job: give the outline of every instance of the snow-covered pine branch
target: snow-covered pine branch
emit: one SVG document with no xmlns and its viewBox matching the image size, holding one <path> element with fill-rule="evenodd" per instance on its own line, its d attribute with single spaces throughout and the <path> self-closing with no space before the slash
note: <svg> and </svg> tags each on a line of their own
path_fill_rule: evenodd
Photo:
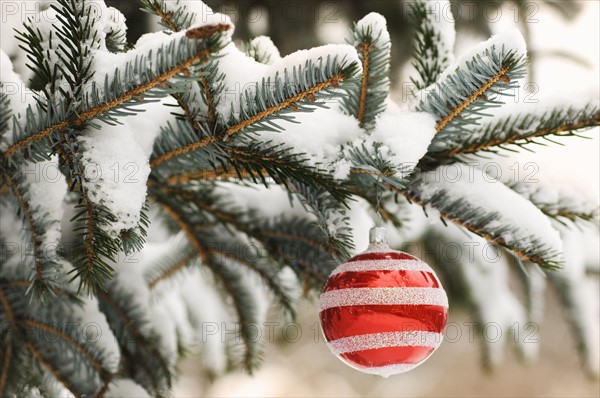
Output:
<svg viewBox="0 0 600 398">
<path fill-rule="evenodd" d="M 455 39 L 454 20 L 450 8 L 450 2 L 446 0 L 442 1 L 428 1 L 419 0 L 409 3 L 409 7 L 413 24 L 415 28 L 415 39 L 413 45 L 414 60 L 413 65 L 419 76 L 410 78 L 417 90 L 422 90 L 435 83 L 446 68 L 454 62 L 454 47 Z"/>
<path fill-rule="evenodd" d="M 372 127 L 378 114 L 385 110 L 386 100 L 389 94 L 390 84 L 389 78 L 391 59 L 390 53 L 391 49 L 390 37 L 387 30 L 385 18 L 378 13 L 371 13 L 366 16 L 355 25 L 353 31 L 353 44 L 357 51 L 362 65 L 363 72 L 362 77 L 353 90 L 352 94 L 343 98 L 342 106 L 345 111 L 356 118 L 360 126 L 368 129 Z"/>
<path fill-rule="evenodd" d="M 251 370 L 260 363 L 263 342 L 253 337 L 250 325 L 264 322 L 271 301 L 288 317 L 293 317 L 301 290 L 320 289 L 332 268 L 358 248 L 376 209 L 397 235 L 406 233 L 420 206 L 458 225 L 452 228 L 420 226 L 422 240 L 435 235 L 442 241 L 486 240 L 524 259 L 552 269 L 562 263 L 561 239 L 550 220 L 596 220 L 594 207 L 557 191 L 503 184 L 463 165 L 461 156 L 511 145 L 524 145 L 537 138 L 573 134 L 598 124 L 598 105 L 568 108 L 564 103 L 546 112 L 530 108 L 510 116 L 487 116 L 487 110 L 497 110 L 525 73 L 525 46 L 518 31 L 493 36 L 454 63 L 454 20 L 440 13 L 449 3 L 415 2 L 413 12 L 421 22 L 416 39 L 419 102 L 401 109 L 390 98 L 390 41 L 384 16 L 370 13 L 355 25 L 348 45 L 328 45 L 281 56 L 269 38 L 258 37 L 240 50 L 232 40 L 234 27 L 230 19 L 198 1 L 144 0 L 144 10 L 158 17 L 166 31 L 145 35 L 134 45 L 126 43 L 124 17 L 98 0 L 54 0 L 38 10 L 55 18 L 56 24 L 26 22 L 18 37 L 29 62 L 32 80 L 23 84 L 6 53 L 1 52 L 0 112 L 0 240 L 14 244 L 0 258 L 0 395 L 167 395 L 171 391 L 180 350 L 195 347 L 210 359 L 203 365 L 215 375 L 237 366 Z M 540 290 L 528 281 L 528 302 L 522 305 L 507 287 L 507 270 L 512 261 L 487 265 L 479 256 L 473 264 L 460 263 L 460 274 L 477 318 L 506 325 L 534 317 Z M 559 289 L 588 368 L 592 370 L 594 331 L 584 327 L 594 315 L 583 311 L 587 293 L 574 288 L 586 282 L 586 268 L 597 269 L 597 259 L 577 258 L 569 241 L 565 274 L 555 273 L 551 280 Z M 207 344 L 202 338 L 202 324 L 215 321 L 239 326 L 239 339 Z M 68 330 L 63 326 L 88 320 L 99 323 L 105 336 L 99 341 L 82 340 L 80 330 Z M 54 167 L 60 177 L 54 182 L 36 180 L 28 171 Z M 31 88 L 34 94 L 23 102 L 7 85 Z M 26 333 L 33 330 L 59 342 L 45 346 Z M 488 300 L 490 292 L 510 306 L 502 307 Z M 490 360 L 495 363 L 497 347 L 486 347 Z M 452 167 L 459 169 L 462 178 L 450 181 Z M 456 235 L 461 227 L 481 237 Z M 125 261 L 135 255 L 135 266 Z"/>
</svg>

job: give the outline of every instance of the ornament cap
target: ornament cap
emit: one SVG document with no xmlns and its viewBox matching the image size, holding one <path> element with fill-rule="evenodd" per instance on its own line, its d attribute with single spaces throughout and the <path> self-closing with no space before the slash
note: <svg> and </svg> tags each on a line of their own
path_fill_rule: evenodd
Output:
<svg viewBox="0 0 600 398">
<path fill-rule="evenodd" d="M 369 232 L 369 249 L 376 248 L 388 248 L 387 230 L 382 227 L 372 227 Z"/>
</svg>

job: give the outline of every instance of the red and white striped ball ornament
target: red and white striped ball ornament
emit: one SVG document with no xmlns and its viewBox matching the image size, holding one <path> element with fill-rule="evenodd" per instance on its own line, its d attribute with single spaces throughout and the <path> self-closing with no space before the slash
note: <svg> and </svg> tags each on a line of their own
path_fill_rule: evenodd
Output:
<svg viewBox="0 0 600 398">
<path fill-rule="evenodd" d="M 385 228 L 372 228 L 370 232 L 370 244 L 367 251 L 353 257 L 332 272 L 320 297 L 320 320 L 322 329 L 330 350 L 341 360 L 350 366 L 365 373 L 379 375 L 384 377 L 409 371 L 424 362 L 441 344 L 448 314 L 448 300 L 445 292 L 434 272 L 426 263 L 411 255 L 390 249 L 387 243 Z"/>
</svg>

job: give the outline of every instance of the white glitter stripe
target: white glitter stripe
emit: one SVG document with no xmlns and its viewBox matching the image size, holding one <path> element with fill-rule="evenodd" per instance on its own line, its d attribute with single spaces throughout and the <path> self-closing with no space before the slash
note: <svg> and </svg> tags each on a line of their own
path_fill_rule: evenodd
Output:
<svg viewBox="0 0 600 398">
<path fill-rule="evenodd" d="M 417 260 L 364 260 L 360 261 L 355 261 L 342 264 L 335 269 L 333 271 L 331 275 L 347 272 L 372 271 L 389 270 L 427 271 L 432 273 L 432 269 L 424 262 Z"/>
<path fill-rule="evenodd" d="M 407 287 L 386 287 L 382 288 L 348 288 L 323 292 L 320 297 L 320 310 L 322 311 L 329 308 L 346 306 L 369 305 L 435 305 L 448 307 L 448 301 L 444 290 L 440 288 L 435 288 L 423 287 L 419 288 Z"/>
<path fill-rule="evenodd" d="M 408 331 L 404 332 L 386 332 L 360 335 L 342 338 L 328 342 L 331 351 L 336 355 L 351 352 L 390 347 L 409 347 L 413 346 L 430 347 L 434 348 L 440 345 L 443 339 L 443 335 L 439 333 L 422 331 Z"/>
<path fill-rule="evenodd" d="M 387 378 L 392 375 L 408 372 L 421 364 L 423 362 L 416 364 L 397 364 L 389 365 L 378 367 L 364 367 L 352 366 L 364 373 L 378 375 Z"/>
</svg>

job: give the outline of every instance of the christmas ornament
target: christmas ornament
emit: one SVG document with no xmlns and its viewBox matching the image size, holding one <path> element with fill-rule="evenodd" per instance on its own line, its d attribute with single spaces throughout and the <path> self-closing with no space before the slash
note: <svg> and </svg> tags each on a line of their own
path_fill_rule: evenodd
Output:
<svg viewBox="0 0 600 398">
<path fill-rule="evenodd" d="M 384 377 L 408 371 L 423 363 L 439 346 L 443 339 L 443 332 L 447 322 L 448 302 L 446 294 L 434 272 L 426 263 L 409 254 L 392 250 L 388 247 L 385 228 L 372 228 L 370 232 L 370 244 L 367 250 L 337 267 L 330 276 L 320 297 L 320 320 L 322 329 L 330 349 L 341 360 L 350 366 L 365 373 L 376 374 Z"/>
</svg>

